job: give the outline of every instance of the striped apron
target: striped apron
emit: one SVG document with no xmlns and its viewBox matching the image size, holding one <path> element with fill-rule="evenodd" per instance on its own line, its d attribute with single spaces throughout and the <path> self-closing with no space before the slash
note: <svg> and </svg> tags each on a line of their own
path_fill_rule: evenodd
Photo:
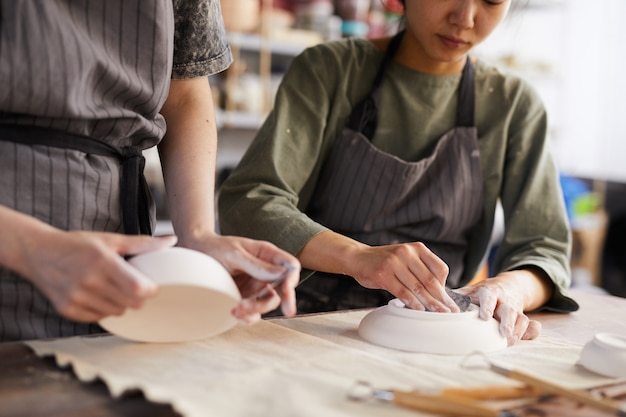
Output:
<svg viewBox="0 0 626 417">
<path fill-rule="evenodd" d="M 11 126 L 0 126 L 0 141 L 7 142 L 1 155 L 0 204 L 29 215 L 62 230 L 83 230 L 151 234 L 151 221 L 154 217 L 152 199 L 143 174 L 144 157 L 135 147 L 119 148 L 93 139 L 79 137 L 62 132 L 33 127 Z M 0 340 L 17 340 L 104 332 L 97 324 L 81 323 L 67 320 L 60 316 L 45 296 L 30 282 L 8 269 L 0 267 Z M 5 151 L 12 148 L 11 153 Z"/>
<path fill-rule="evenodd" d="M 154 204 L 143 175 L 144 159 L 141 150 L 157 142 L 165 127 L 158 110 L 166 97 L 171 73 L 174 27 L 172 3 L 168 0 L 149 2 L 122 0 L 99 2 L 72 0 L 38 2 L 34 0 L 0 0 L 1 11 L 0 38 L 0 75 L 8 88 L 0 91 L 0 204 L 63 230 L 99 231 L 132 234 L 150 234 L 154 220 Z M 96 324 L 74 322 L 61 317 L 43 294 L 27 280 L 7 268 L 0 268 L 0 341 L 79 335 L 104 331 Z"/>
<path fill-rule="evenodd" d="M 483 197 L 483 180 L 481 171 L 476 127 L 474 123 L 474 69 L 468 58 L 462 74 L 459 92 L 456 126 L 442 136 L 431 155 L 417 162 L 408 162 L 380 150 L 371 143 L 376 127 L 378 90 L 381 85 L 386 65 L 391 61 L 402 37 L 402 32 L 393 38 L 388 47 L 369 96 L 355 107 L 346 126 L 336 140 L 320 174 L 320 178 L 307 212 L 310 217 L 334 231 L 372 246 L 421 241 L 449 265 L 451 271 L 446 284 L 451 287 L 458 286 L 464 267 L 464 259 L 468 243 L 468 230 L 480 219 Z M 298 311 L 302 313 L 377 306 L 387 303 L 394 296 L 383 290 L 373 290 L 362 287 L 354 279 L 332 274 L 317 272 L 298 287 Z"/>
</svg>

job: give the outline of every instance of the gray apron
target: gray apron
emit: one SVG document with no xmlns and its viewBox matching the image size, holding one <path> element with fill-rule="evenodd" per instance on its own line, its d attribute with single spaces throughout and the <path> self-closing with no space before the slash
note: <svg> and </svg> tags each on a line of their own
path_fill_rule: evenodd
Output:
<svg viewBox="0 0 626 417">
<path fill-rule="evenodd" d="M 63 155 L 61 164 L 67 164 L 64 177 L 57 178 L 59 182 L 64 180 L 68 182 L 65 190 L 71 189 L 71 183 L 79 182 L 82 186 L 73 197 L 79 198 L 81 204 L 71 199 L 72 194 L 66 196 L 67 200 L 66 214 L 53 216 L 55 210 L 51 210 L 42 220 L 64 230 L 95 230 L 152 235 L 153 207 L 151 194 L 144 175 L 145 159 L 140 149 L 134 146 L 117 146 L 95 139 L 70 133 L 33 126 L 0 125 L 0 140 L 28 146 L 22 148 L 22 153 L 29 152 L 32 146 L 55 148 L 44 151 L 48 158 L 55 152 Z M 92 187 L 86 187 L 84 183 L 87 169 L 83 167 L 79 176 L 70 168 L 72 157 L 78 161 L 91 159 L 96 161 L 95 155 L 102 157 L 101 162 L 106 167 L 104 171 L 96 174 L 97 180 Z M 101 216 L 109 216 L 102 227 L 97 225 L 98 219 L 93 217 L 92 222 L 71 223 L 70 204 L 78 204 L 83 206 L 83 212 L 96 212 Z M 20 211 L 19 203 L 24 197 L 29 201 L 33 201 L 40 194 L 36 193 L 31 196 L 24 196 L 7 202 L 0 200 L 5 205 L 16 204 L 12 208 Z M 36 168 L 41 169 L 43 164 L 50 165 L 50 173 L 55 171 L 51 162 L 42 159 L 37 161 L 37 151 L 33 150 L 33 161 L 37 162 L 33 167 L 33 172 Z M 102 201 L 95 195 L 89 199 L 89 192 L 107 190 L 106 202 Z M 52 185 L 42 181 L 38 191 L 52 190 Z M 121 205 L 121 211 L 118 219 L 116 214 L 107 214 L 108 210 L 117 210 Z M 60 200 L 62 190 L 58 189 L 56 198 Z M 115 191 L 119 184 L 119 195 L 112 195 Z M 79 181 L 75 181 L 75 177 L 82 177 Z M 28 213 L 38 218 L 36 213 Z M 21 147 L 16 147 L 16 154 Z M 14 182 L 20 182 L 17 177 Z M 36 182 L 31 182 L 34 188 Z M 61 150 L 73 151 L 69 153 Z"/>
<path fill-rule="evenodd" d="M 37 127 L 13 126 L 0 125 L 0 142 L 12 142 L 13 154 L 0 156 L 5 165 L 2 170 L 4 177 L 0 182 L 0 204 L 29 215 L 62 230 L 89 230 L 135 234 L 151 234 L 152 206 L 150 192 L 143 175 L 144 158 L 136 147 L 118 147 L 92 139 Z M 45 296 L 30 282 L 8 269 L 0 267 L 0 340 L 13 340 L 104 332 L 96 323 L 81 323 L 67 320 L 59 315 Z"/>
<path fill-rule="evenodd" d="M 77 2 L 39 2 L 34 1 L 2 2 L 0 71 L 13 88 L 0 91 L 0 204 L 63 230 L 76 230 L 150 234 L 154 217 L 154 205 L 143 175 L 144 159 L 140 148 L 145 146 L 145 141 L 155 141 L 164 126 L 158 122 L 158 109 L 165 99 L 170 78 L 174 24 L 171 1 L 164 0 L 144 5 L 138 1 Z M 60 316 L 45 296 L 30 282 L 9 269 L 0 267 L 0 341 L 79 335 L 104 331 L 95 323 L 75 322 Z M 111 16 L 124 16 L 117 31 L 104 16 L 104 11 Z M 9 77 L 18 72 L 15 64 L 30 63 L 19 77 Z M 12 38 L 20 30 L 34 33 L 32 37 Z M 93 35 L 84 40 L 80 35 L 82 29 Z M 138 45 L 137 52 L 132 48 L 116 48 L 121 45 Z M 49 39 L 50 47 L 36 39 Z M 78 77 L 85 77 L 78 82 L 70 82 Z"/>
<path fill-rule="evenodd" d="M 370 143 L 376 129 L 378 92 L 386 66 L 392 59 L 401 40 L 402 32 L 393 38 L 385 54 L 370 95 L 355 107 L 346 126 L 336 140 L 320 174 L 320 179 L 306 212 L 310 217 L 334 231 L 372 246 L 421 241 L 449 265 L 450 272 L 446 285 L 457 287 L 463 272 L 469 230 L 480 218 L 483 200 L 483 181 L 480 163 L 476 128 L 474 124 L 474 69 L 468 58 L 464 68 L 459 89 L 456 126 L 442 136 L 431 155 L 417 162 L 408 162 L 380 150 Z M 354 308 L 372 307 L 384 304 L 394 296 L 383 290 L 366 289 L 349 277 L 317 272 L 298 287 L 298 311 L 302 313 Z"/>
</svg>

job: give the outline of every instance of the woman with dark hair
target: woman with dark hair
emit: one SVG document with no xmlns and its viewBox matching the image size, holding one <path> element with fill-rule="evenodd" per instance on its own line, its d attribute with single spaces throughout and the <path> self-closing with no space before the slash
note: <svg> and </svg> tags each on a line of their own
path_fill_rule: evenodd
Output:
<svg viewBox="0 0 626 417">
<path fill-rule="evenodd" d="M 294 60 L 277 93 L 275 106 L 242 161 L 222 187 L 219 200 L 221 231 L 269 240 L 296 255 L 304 268 L 317 271 L 297 289 L 299 311 L 316 311 L 377 306 L 398 297 L 408 308 L 441 312 L 459 311 L 444 286 L 456 288 L 479 305 L 481 318 L 497 317 L 510 344 L 520 339 L 533 339 L 540 333 L 540 324 L 529 320 L 524 312 L 541 308 L 563 311 L 577 310 L 577 304 L 565 295 L 570 283 L 569 256 L 571 238 L 555 165 L 549 153 L 546 135 L 546 112 L 536 92 L 524 80 L 501 71 L 469 55 L 472 49 L 488 37 L 509 12 L 511 0 L 405 0 L 405 28 L 393 37 L 380 39 L 344 39 L 309 48 Z M 468 286 L 487 256 L 498 200 L 504 209 L 506 231 L 494 259 L 495 276 Z"/>
</svg>

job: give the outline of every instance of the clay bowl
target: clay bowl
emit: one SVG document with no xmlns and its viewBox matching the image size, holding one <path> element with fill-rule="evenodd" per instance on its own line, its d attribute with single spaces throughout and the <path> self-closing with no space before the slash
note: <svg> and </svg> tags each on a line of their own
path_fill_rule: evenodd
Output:
<svg viewBox="0 0 626 417">
<path fill-rule="evenodd" d="M 591 371 L 604 376 L 626 378 L 626 335 L 615 334 L 611 333 L 598 333 L 588 342 L 584 346 L 581 352 L 578 364 Z"/>
<path fill-rule="evenodd" d="M 505 348 L 507 344 L 506 338 L 499 333 L 499 324 L 495 319 L 483 320 L 478 317 L 478 307 L 472 303 L 467 311 L 459 313 L 440 313 L 407 309 L 399 299 L 393 299 L 385 306 L 377 308 L 366 315 L 359 324 L 358 333 L 361 337 L 371 343 L 385 347 L 403 351 L 447 355 L 464 355 L 474 352 L 492 352 Z"/>
<path fill-rule="evenodd" d="M 159 290 L 156 296 L 147 300 L 140 309 L 127 309 L 123 315 L 107 317 L 98 323 L 107 331 L 129 340 L 145 342 L 184 342 L 204 339 L 226 331 L 237 324 L 237 320 L 231 315 L 231 310 L 242 300 L 238 289 L 231 276 L 221 264 L 211 257 L 200 252 L 184 248 L 174 247 L 133 256 L 128 262 L 134 266 L 158 284 Z"/>
</svg>

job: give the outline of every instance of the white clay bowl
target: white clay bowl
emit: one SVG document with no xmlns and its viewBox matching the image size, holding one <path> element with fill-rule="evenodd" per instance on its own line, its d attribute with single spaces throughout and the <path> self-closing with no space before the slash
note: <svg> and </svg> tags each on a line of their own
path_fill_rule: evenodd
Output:
<svg viewBox="0 0 626 417">
<path fill-rule="evenodd" d="M 578 363 L 587 369 L 601 375 L 611 377 L 626 377 L 626 335 L 622 335 L 609 333 L 598 333 L 588 342 L 583 347 Z"/>
<path fill-rule="evenodd" d="M 376 345 L 403 351 L 448 355 L 464 355 L 477 351 L 486 353 L 495 351 L 505 348 L 507 344 L 506 338 L 499 333 L 499 324 L 495 319 L 483 320 L 478 317 L 478 307 L 472 303 L 467 311 L 459 313 L 440 313 L 407 309 L 399 299 L 393 299 L 385 306 L 380 307 L 370 312 L 361 321 L 357 333 L 364 339 Z"/>
<path fill-rule="evenodd" d="M 231 315 L 231 310 L 242 300 L 239 291 L 231 276 L 221 264 L 211 257 L 200 252 L 178 247 L 173 247 L 133 256 L 128 262 L 157 283 L 159 287 L 158 295 L 146 300 L 140 309 L 127 309 L 123 315 L 107 317 L 98 323 L 107 331 L 129 340 L 145 342 L 184 342 L 204 339 L 226 331 L 237 324 L 237 320 Z"/>
</svg>

